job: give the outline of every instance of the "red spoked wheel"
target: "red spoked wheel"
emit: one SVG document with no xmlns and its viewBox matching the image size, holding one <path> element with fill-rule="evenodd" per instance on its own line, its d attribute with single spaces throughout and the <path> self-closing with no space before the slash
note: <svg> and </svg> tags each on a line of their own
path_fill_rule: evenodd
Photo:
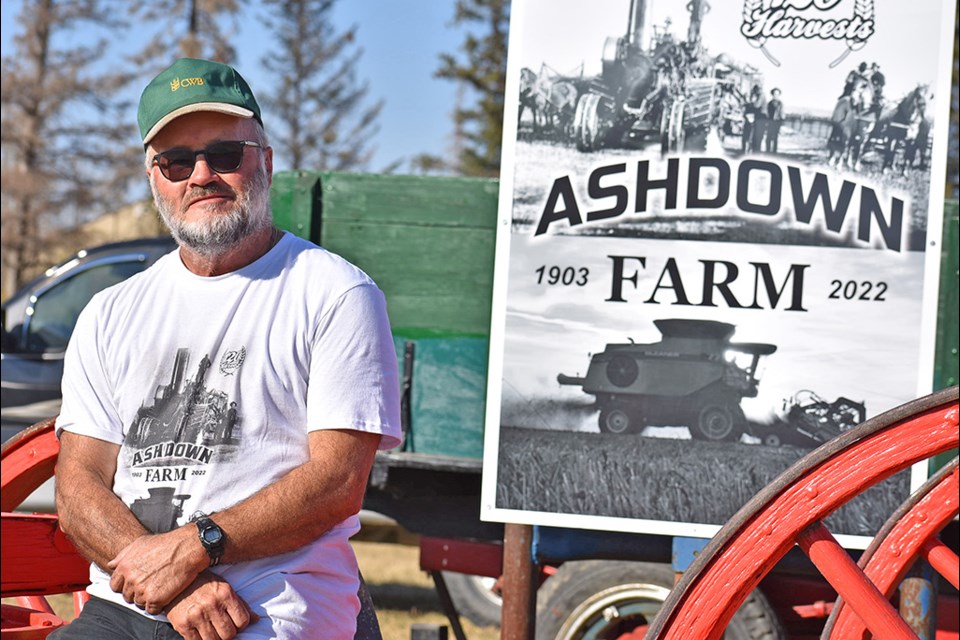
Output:
<svg viewBox="0 0 960 640">
<path fill-rule="evenodd" d="M 10 512 L 17 508 L 29 495 L 53 475 L 59 450 L 59 443 L 55 434 L 55 418 L 51 418 L 34 425 L 22 431 L 3 444 L 0 450 L 0 460 L 3 464 L 0 468 L 0 511 Z"/>
<path fill-rule="evenodd" d="M 956 495 L 955 472 L 946 471 L 926 485 L 927 500 L 921 491 L 902 507 L 874 540 L 877 551 L 864 560 L 866 571 L 857 566 L 822 523 L 823 519 L 869 487 L 923 460 L 958 447 L 958 388 L 954 387 L 892 409 L 835 438 L 798 461 L 750 501 L 717 533 L 671 592 L 646 635 L 646 639 L 719 639 L 739 605 L 795 543 L 799 545 L 845 603 L 837 609 L 837 623 L 849 616 L 864 621 L 867 629 L 879 638 L 913 638 L 917 637 L 890 603 L 885 588 L 871 581 L 871 575 L 896 586 L 900 576 L 923 554 L 938 571 L 956 575 L 957 557 L 936 538 L 942 526 L 926 522 L 920 530 L 902 522 L 922 519 L 948 522 L 958 507 L 933 504 L 951 490 Z M 850 638 L 838 630 L 825 637 Z"/>
<path fill-rule="evenodd" d="M 887 599 L 891 598 L 916 559 L 923 558 L 955 588 L 959 588 L 960 558 L 937 537 L 945 526 L 960 513 L 960 460 L 955 458 L 933 477 L 892 515 L 860 559 L 859 564 L 864 574 Z M 867 628 L 855 611 L 840 596 L 825 627 L 823 638 L 862 638 Z"/>
<path fill-rule="evenodd" d="M 2 513 L 0 539 L 0 555 L 2 559 L 2 597 L 15 597 L 20 607 L 2 604 L 2 636 L 21 639 L 43 638 L 64 623 L 55 613 L 44 595 L 72 592 L 75 616 L 88 598 L 83 590 L 88 583 L 89 564 L 75 549 L 59 528 L 55 515 L 11 513 L 35 490 L 53 476 L 60 445 L 55 434 L 55 419 L 49 419 L 32 426 L 13 437 L 0 448 L 0 506 Z"/>
</svg>

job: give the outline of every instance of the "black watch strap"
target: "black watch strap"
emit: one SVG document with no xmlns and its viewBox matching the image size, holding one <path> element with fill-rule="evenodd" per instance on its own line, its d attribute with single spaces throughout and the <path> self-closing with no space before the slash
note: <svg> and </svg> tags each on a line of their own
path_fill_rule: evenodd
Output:
<svg viewBox="0 0 960 640">
<path fill-rule="evenodd" d="M 224 551 L 225 541 L 225 536 L 222 530 L 210 517 L 203 514 L 199 514 L 194 520 L 197 526 L 199 539 L 201 544 L 206 551 L 210 559 L 210 566 L 217 566 L 220 562 Z"/>
</svg>

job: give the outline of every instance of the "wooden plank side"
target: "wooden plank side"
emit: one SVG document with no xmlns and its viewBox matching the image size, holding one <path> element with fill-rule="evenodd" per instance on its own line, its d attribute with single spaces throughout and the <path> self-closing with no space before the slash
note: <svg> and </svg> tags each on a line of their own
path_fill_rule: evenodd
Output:
<svg viewBox="0 0 960 640">
<path fill-rule="evenodd" d="M 494 180 L 329 173 L 285 172 L 275 175 L 272 202 L 276 224 L 337 253 L 366 271 L 386 294 L 392 329 L 401 363 L 404 343 L 412 341 L 416 347 L 412 386 L 411 425 L 406 451 L 479 459 L 482 455 L 483 417 L 497 211 L 498 182 Z"/>
<path fill-rule="evenodd" d="M 78 590 L 89 584 L 89 564 L 76 550 L 59 529 L 55 516 L 43 514 L 17 514 L 4 512 L 0 518 L 0 555 L 2 562 L 2 596 L 55 594 Z"/>
<path fill-rule="evenodd" d="M 428 338 L 416 340 L 413 377 L 410 451 L 416 452 L 482 459 L 488 340 L 480 338 L 448 338 Z"/>
<path fill-rule="evenodd" d="M 377 176 L 349 174 L 324 174 L 322 188 L 323 246 L 349 259 L 369 273 L 384 291 L 391 306 L 391 321 L 396 334 L 409 336 L 421 333 L 486 336 L 489 330 L 496 219 L 496 183 L 488 180 L 407 176 Z"/>
<path fill-rule="evenodd" d="M 427 330 L 437 335 L 446 333 L 463 335 L 486 336 L 489 330 L 493 267 L 494 239 L 492 230 L 457 227 L 423 227 L 418 225 L 349 223 L 325 220 L 323 246 L 354 263 L 368 273 L 386 294 L 390 311 L 391 322 L 397 335 L 410 335 Z"/>
<path fill-rule="evenodd" d="M 321 233 L 321 217 L 317 214 L 319 207 L 320 174 L 303 171 L 278 172 L 274 175 L 271 193 L 271 205 L 274 222 L 279 228 L 290 231 L 303 238 L 319 244 Z"/>
<path fill-rule="evenodd" d="M 494 256 L 497 181 L 476 179 L 327 173 L 279 172 L 275 177 L 272 200 L 277 225 L 319 243 L 365 269 L 386 293 L 391 306 L 391 320 L 396 334 L 408 337 L 423 335 L 488 335 Z"/>
<path fill-rule="evenodd" d="M 323 246 L 347 258 L 363 263 L 358 265 L 372 275 L 377 272 L 381 277 L 378 282 L 390 282 L 397 291 L 436 290 L 455 293 L 464 298 L 479 297 L 489 300 L 491 296 L 494 238 L 492 232 L 461 227 L 423 227 L 414 225 L 388 224 L 341 223 L 326 221 Z"/>
<path fill-rule="evenodd" d="M 377 223 L 407 223 L 422 226 L 464 226 L 489 229 L 495 228 L 497 213 L 498 181 L 490 179 L 334 173 L 322 175 L 323 220 L 361 220 Z"/>
<path fill-rule="evenodd" d="M 960 321 L 960 202 L 948 199 L 945 203 L 943 226 L 937 330 L 935 348 L 934 389 L 938 390 L 958 384 L 960 380 Z M 929 463 L 929 471 L 931 475 L 941 468 L 957 455 L 957 450 L 936 455 Z"/>
<path fill-rule="evenodd" d="M 934 377 L 935 390 L 959 384 L 960 378 L 960 311 L 960 253 L 960 202 L 947 200 L 945 204 L 944 213 L 938 314 Z"/>
<path fill-rule="evenodd" d="M 323 245 L 366 270 L 386 294 L 395 339 L 414 341 L 415 351 L 412 386 L 411 425 L 407 451 L 478 459 L 482 458 L 487 361 L 497 209 L 497 182 L 463 178 L 324 174 L 322 187 Z"/>
<path fill-rule="evenodd" d="M 407 451 L 480 459 L 482 455 L 483 428 L 492 281 L 493 231 L 453 227 L 422 227 L 415 225 L 342 223 L 325 219 L 325 245 L 365 270 L 378 284 L 385 293 L 395 340 L 413 341 L 415 345 L 411 414 L 411 428 Z M 477 268 L 471 266 L 485 261 L 490 264 Z"/>
<path fill-rule="evenodd" d="M 388 294 L 388 311 L 393 327 L 394 337 L 410 338 L 450 336 L 454 338 L 463 337 L 484 337 L 485 327 L 482 322 L 465 324 L 467 317 L 480 318 L 489 313 L 489 307 L 478 301 L 464 301 L 458 297 L 443 298 L 428 296 Z M 431 317 L 424 319 L 423 309 L 429 307 L 434 311 Z M 437 329 L 438 325 L 447 329 Z"/>
</svg>

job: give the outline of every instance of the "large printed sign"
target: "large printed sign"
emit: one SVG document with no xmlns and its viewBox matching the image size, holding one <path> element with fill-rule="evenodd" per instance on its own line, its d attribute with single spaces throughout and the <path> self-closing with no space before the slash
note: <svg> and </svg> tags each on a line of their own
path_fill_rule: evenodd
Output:
<svg viewBox="0 0 960 640">
<path fill-rule="evenodd" d="M 953 4 L 930 0 L 744 0 L 737 2 L 613 0 L 517 0 L 512 10 L 486 431 L 482 518 L 498 521 L 709 537 L 758 491 L 804 454 L 865 420 L 931 390 L 953 24 Z M 826 524 L 846 546 L 862 546 L 925 473 L 917 469 L 886 480 L 837 512 Z"/>
</svg>

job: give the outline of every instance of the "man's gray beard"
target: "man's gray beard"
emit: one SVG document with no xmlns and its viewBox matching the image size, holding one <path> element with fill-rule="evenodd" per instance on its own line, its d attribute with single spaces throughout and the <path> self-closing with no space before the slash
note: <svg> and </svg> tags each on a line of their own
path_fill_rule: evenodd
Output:
<svg viewBox="0 0 960 640">
<path fill-rule="evenodd" d="M 154 178 L 151 174 L 150 182 L 158 212 L 178 244 L 186 247 L 205 257 L 214 257 L 226 253 L 247 237 L 272 224 L 272 214 L 269 200 L 269 187 L 265 172 L 262 168 L 254 173 L 249 186 L 234 202 L 228 212 L 203 220 L 189 223 L 174 214 L 175 206 L 158 195 Z"/>
</svg>

